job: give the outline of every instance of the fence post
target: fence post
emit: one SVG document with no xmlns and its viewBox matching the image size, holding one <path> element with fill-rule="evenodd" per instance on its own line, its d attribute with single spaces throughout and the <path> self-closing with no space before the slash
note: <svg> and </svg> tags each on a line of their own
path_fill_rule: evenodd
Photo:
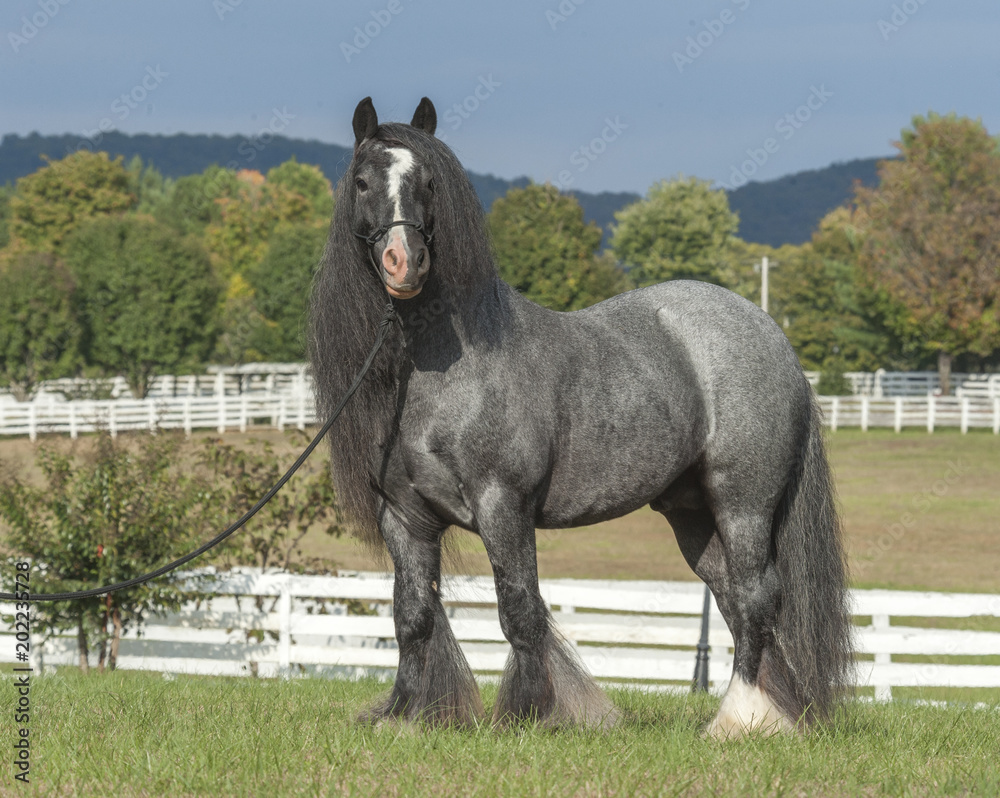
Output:
<svg viewBox="0 0 1000 798">
<path fill-rule="evenodd" d="M 994 407 L 993 418 L 993 434 L 1000 434 L 1000 396 L 993 398 Z"/>
<path fill-rule="evenodd" d="M 191 409 L 192 399 L 190 395 L 184 399 L 183 414 L 183 426 L 186 437 L 191 437 L 192 433 L 192 418 Z"/>
<path fill-rule="evenodd" d="M 244 393 L 241 396 L 239 423 L 239 428 L 241 433 L 245 433 L 247 429 L 248 419 L 248 394 Z"/>
<path fill-rule="evenodd" d="M 221 434 L 225 432 L 226 428 L 226 401 L 225 392 L 224 390 L 219 394 L 218 401 L 218 422 L 217 431 Z"/>
<path fill-rule="evenodd" d="M 926 428 L 928 433 L 933 433 L 935 424 L 935 404 L 936 406 L 935 397 L 930 393 L 927 400 L 928 401 L 927 414 L 927 424 Z"/>
<path fill-rule="evenodd" d="M 279 432 L 284 432 L 286 416 L 286 398 L 283 394 L 279 400 L 278 419 L 277 428 Z"/>
<path fill-rule="evenodd" d="M 839 397 L 832 397 L 831 412 L 830 426 L 832 433 L 837 431 L 839 407 Z"/>
<path fill-rule="evenodd" d="M 285 678 L 289 678 L 291 671 L 290 651 L 291 643 L 291 596 L 290 587 L 287 574 L 283 580 L 278 604 L 279 620 L 278 664 L 280 674 Z"/>
<path fill-rule="evenodd" d="M 903 401 L 901 397 L 896 397 L 894 401 L 894 430 L 896 433 L 900 433 L 902 428 L 903 406 Z"/>
<path fill-rule="evenodd" d="M 146 401 L 148 414 L 147 421 L 150 432 L 155 432 L 157 425 L 155 401 L 152 397 L 147 396 Z"/>
<path fill-rule="evenodd" d="M 116 411 L 117 403 L 113 400 L 108 402 L 109 416 L 109 433 L 113 439 L 117 437 L 117 415 Z"/>
<path fill-rule="evenodd" d="M 861 428 L 862 432 L 868 432 L 870 397 L 866 396 L 861 396 Z"/>
<path fill-rule="evenodd" d="M 890 627 L 889 615 L 881 614 L 872 616 L 872 628 L 877 631 L 887 631 Z M 892 697 L 891 687 L 887 685 L 880 685 L 876 682 L 875 687 L 875 701 L 891 701 Z M 891 654 L 887 653 L 875 653 L 874 658 L 875 664 L 887 664 L 891 662 Z"/>
<path fill-rule="evenodd" d="M 960 428 L 961 434 L 965 434 L 968 432 L 969 422 L 969 401 L 968 397 L 963 395 L 960 401 Z"/>
<path fill-rule="evenodd" d="M 76 405 L 75 401 L 69 401 L 69 430 L 71 439 L 76 439 L 78 436 L 78 432 L 76 418 Z"/>
<path fill-rule="evenodd" d="M 29 438 L 33 443 L 37 438 L 37 429 L 36 406 L 33 401 L 29 403 L 28 412 L 28 424 Z"/>
</svg>

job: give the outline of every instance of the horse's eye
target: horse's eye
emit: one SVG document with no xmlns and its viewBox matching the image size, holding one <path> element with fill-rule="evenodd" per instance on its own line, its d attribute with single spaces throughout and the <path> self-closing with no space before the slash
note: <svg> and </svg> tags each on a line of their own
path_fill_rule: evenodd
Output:
<svg viewBox="0 0 1000 798">
<path fill-rule="evenodd" d="M 361 178 L 356 178 L 356 186 L 359 191 L 363 192 L 367 190 L 368 186 L 366 182 Z"/>
<path fill-rule="evenodd" d="M 434 192 L 435 190 L 435 182 L 434 178 L 431 178 L 428 182 L 427 187 L 429 191 Z"/>
</svg>

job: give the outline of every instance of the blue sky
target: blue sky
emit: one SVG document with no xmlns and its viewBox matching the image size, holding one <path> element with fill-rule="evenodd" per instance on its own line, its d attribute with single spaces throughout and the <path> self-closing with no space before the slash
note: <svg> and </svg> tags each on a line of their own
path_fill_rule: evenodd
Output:
<svg viewBox="0 0 1000 798">
<path fill-rule="evenodd" d="M 369 2 L 234 0 L 173 0 L 159 3 L 85 0 L 5 0 L 0 6 L 0 133 L 73 133 L 91 137 L 103 124 L 124 132 L 255 134 L 271 125 L 290 137 L 350 144 L 352 111 L 361 97 L 372 95 L 381 119 L 408 120 L 421 96 L 431 96 L 439 111 L 439 130 L 469 169 L 510 178 L 523 175 L 575 189 L 645 191 L 653 181 L 681 173 L 729 185 L 748 179 L 761 180 L 854 158 L 892 154 L 891 143 L 916 114 L 934 110 L 981 118 L 992 134 L 1000 133 L 1000 8 L 996 0 L 844 0 L 822 4 L 779 0 L 646 1 L 566 0 L 475 2 L 452 0 L 376 0 Z"/>
</svg>

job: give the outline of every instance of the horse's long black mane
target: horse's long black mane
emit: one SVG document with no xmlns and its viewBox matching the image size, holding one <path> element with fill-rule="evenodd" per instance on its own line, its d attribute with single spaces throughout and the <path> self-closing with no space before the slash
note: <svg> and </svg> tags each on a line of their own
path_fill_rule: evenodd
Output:
<svg viewBox="0 0 1000 798">
<path fill-rule="evenodd" d="M 496 290 L 497 272 L 481 205 L 463 167 L 445 143 L 409 125 L 392 123 L 379 126 L 374 136 L 362 142 L 338 187 L 330 234 L 313 287 L 309 344 L 319 415 L 325 419 L 350 385 L 372 346 L 389 297 L 370 260 L 368 245 L 355 235 L 355 173 L 368 148 L 381 145 L 406 147 L 433 172 L 436 188 L 433 211 L 432 265 L 427 287 L 464 328 L 474 326 L 473 316 Z M 332 474 L 340 508 L 362 538 L 371 544 L 381 541 L 376 524 L 376 478 L 381 464 L 380 447 L 392 437 L 397 420 L 396 395 L 403 353 L 402 337 L 397 329 L 388 337 L 370 372 L 330 432 Z"/>
</svg>

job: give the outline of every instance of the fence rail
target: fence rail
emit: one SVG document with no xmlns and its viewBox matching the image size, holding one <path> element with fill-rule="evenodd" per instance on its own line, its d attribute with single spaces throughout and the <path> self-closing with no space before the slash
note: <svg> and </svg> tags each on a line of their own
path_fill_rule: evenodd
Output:
<svg viewBox="0 0 1000 798">
<path fill-rule="evenodd" d="M 150 621 L 139 638 L 133 630 L 121 641 L 119 668 L 196 674 L 274 676 L 307 673 L 353 676 L 366 673 L 390 674 L 397 664 L 391 605 L 392 575 L 306 576 L 245 570 L 210 576 L 197 587 L 207 597 L 177 613 Z M 656 689 L 677 690 L 691 684 L 704 587 L 691 582 L 627 582 L 561 579 L 541 581 L 541 592 L 562 632 L 576 647 L 585 665 L 597 678 L 617 682 L 640 682 Z M 857 628 L 858 652 L 871 658 L 857 663 L 856 684 L 875 688 L 876 699 L 888 700 L 894 687 L 915 686 L 1000 688 L 1000 666 L 959 659 L 1000 653 L 1000 632 L 923 628 L 892 623 L 893 616 L 910 625 L 913 617 L 954 618 L 1000 615 L 1000 596 L 869 590 L 852 592 L 853 610 L 865 623 Z M 509 649 L 498 624 L 494 586 L 489 577 L 453 577 L 444 579 L 442 589 L 455 634 L 475 673 L 488 677 L 502 671 Z M 732 638 L 712 601 L 709 681 L 715 692 L 724 689 L 732 668 Z M 77 664 L 74 634 L 32 641 L 36 667 Z M 0 635 L 0 662 L 12 662 L 15 654 L 10 625 Z M 894 657 L 929 655 L 956 659 L 940 664 L 899 662 Z M 0 606 L 0 612 L 11 614 L 10 604 Z"/>
<path fill-rule="evenodd" d="M 40 434 L 53 433 L 68 434 L 75 439 L 79 434 L 107 429 L 113 437 L 125 430 L 180 429 L 189 435 L 196 429 L 214 429 L 221 433 L 234 428 L 244 432 L 250 427 L 262 424 L 282 430 L 291 425 L 302 429 L 316 422 L 313 394 L 300 391 L 293 394 L 262 395 L 248 393 L 232 396 L 224 394 L 211 397 L 166 397 L 137 400 L 132 399 L 59 401 L 45 399 L 24 403 L 0 403 L 0 435 L 26 435 L 33 441 Z"/>
</svg>

